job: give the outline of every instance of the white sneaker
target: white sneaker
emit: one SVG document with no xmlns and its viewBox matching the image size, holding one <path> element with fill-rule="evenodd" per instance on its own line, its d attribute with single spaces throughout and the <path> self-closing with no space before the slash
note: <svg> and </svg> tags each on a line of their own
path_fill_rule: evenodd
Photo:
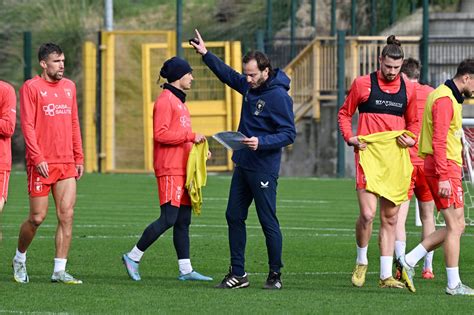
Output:
<svg viewBox="0 0 474 315">
<path fill-rule="evenodd" d="M 26 262 L 21 262 L 17 260 L 14 258 L 12 263 L 14 279 L 17 283 L 28 283 L 29 279 L 26 268 Z"/>
<path fill-rule="evenodd" d="M 466 285 L 465 285 L 460 282 L 455 288 L 451 289 L 448 287 L 446 287 L 446 294 L 451 295 L 461 295 L 474 296 L 474 290 Z"/>
<path fill-rule="evenodd" d="M 81 284 L 83 283 L 82 280 L 77 279 L 65 271 L 64 270 L 62 271 L 52 273 L 51 282 L 61 283 L 70 284 Z"/>
</svg>

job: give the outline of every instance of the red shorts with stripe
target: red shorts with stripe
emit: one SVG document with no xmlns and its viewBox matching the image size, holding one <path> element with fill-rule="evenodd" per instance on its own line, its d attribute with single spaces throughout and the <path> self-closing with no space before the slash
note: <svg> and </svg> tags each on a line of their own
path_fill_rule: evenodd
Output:
<svg viewBox="0 0 474 315">
<path fill-rule="evenodd" d="M 28 192 L 31 197 L 39 197 L 48 195 L 52 187 L 59 181 L 64 180 L 70 178 L 74 178 L 78 176 L 77 170 L 75 164 L 67 163 L 69 164 L 48 164 L 49 176 L 46 178 L 42 177 L 38 172 L 35 166 L 28 166 L 27 170 L 28 188 Z"/>
<path fill-rule="evenodd" d="M 188 192 L 185 187 L 186 177 L 184 176 L 178 176 L 168 175 L 166 176 L 161 176 L 157 177 L 158 190 L 160 205 L 170 202 L 172 206 L 178 207 L 178 208 L 182 205 L 191 205 L 191 201 Z"/>
<path fill-rule="evenodd" d="M 5 201 L 7 201 L 8 195 L 9 181 L 10 175 L 10 171 L 2 170 L 4 171 L 0 171 L 0 189 L 1 195 L 0 197 L 4 198 Z"/>
<path fill-rule="evenodd" d="M 445 198 L 438 196 L 439 184 L 439 177 L 431 176 L 426 176 L 427 183 L 430 189 L 438 211 L 449 208 L 449 207 L 454 206 L 455 209 L 464 207 L 464 200 L 462 183 L 461 178 L 449 178 L 450 183 L 452 192 L 450 197 Z"/>
<path fill-rule="evenodd" d="M 413 165 L 414 168 L 412 174 L 410 186 L 408 193 L 408 199 L 410 200 L 414 194 L 418 200 L 418 201 L 423 202 L 428 202 L 433 200 L 430 189 L 426 180 L 424 169 L 424 165 Z"/>
</svg>

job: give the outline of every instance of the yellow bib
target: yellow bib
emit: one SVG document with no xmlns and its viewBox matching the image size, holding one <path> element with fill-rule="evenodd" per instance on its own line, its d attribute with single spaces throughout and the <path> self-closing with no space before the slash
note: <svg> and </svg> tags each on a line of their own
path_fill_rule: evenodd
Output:
<svg viewBox="0 0 474 315">
<path fill-rule="evenodd" d="M 187 163 L 186 176 L 186 181 L 185 186 L 190 196 L 193 211 L 196 215 L 200 215 L 202 207 L 203 200 L 202 193 L 202 187 L 206 186 L 207 178 L 207 170 L 206 165 L 208 150 L 209 150 L 207 141 L 199 144 L 193 144 L 192 150 L 190 152 Z"/>
<path fill-rule="evenodd" d="M 403 134 L 406 134 L 414 138 L 414 134 L 406 130 L 399 131 L 389 131 L 376 133 L 364 136 L 358 136 L 359 141 L 367 143 L 367 149 L 359 151 L 359 162 L 364 172 L 366 180 L 366 190 L 386 199 L 398 205 L 408 200 L 408 190 L 410 185 L 413 168 L 410 157 L 408 148 L 402 148 L 397 142 L 397 137 Z"/>
<path fill-rule="evenodd" d="M 453 117 L 450 123 L 447 139 L 447 151 L 446 153 L 447 159 L 454 161 L 460 166 L 462 166 L 462 104 L 458 103 L 450 88 L 443 84 L 429 94 L 428 99 L 427 99 L 423 116 L 422 126 L 420 134 L 419 151 L 419 156 L 423 158 L 428 154 L 432 155 L 433 153 L 432 141 L 433 137 L 433 128 L 432 107 L 436 100 L 443 97 L 448 97 L 451 99 L 453 108 Z"/>
</svg>

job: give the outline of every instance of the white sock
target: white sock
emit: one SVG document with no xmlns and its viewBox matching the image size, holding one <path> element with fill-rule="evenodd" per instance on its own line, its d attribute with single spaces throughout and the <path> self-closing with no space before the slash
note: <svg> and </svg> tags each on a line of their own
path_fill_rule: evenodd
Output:
<svg viewBox="0 0 474 315">
<path fill-rule="evenodd" d="M 432 265 L 434 251 L 431 251 L 427 253 L 424 260 L 424 269 L 428 269 L 433 270 Z"/>
<path fill-rule="evenodd" d="M 182 275 L 191 273 L 193 270 L 190 259 L 180 259 L 178 260 L 179 270 L 180 274 Z"/>
<path fill-rule="evenodd" d="M 368 261 L 367 254 L 368 246 L 360 248 L 357 244 L 357 256 L 356 263 L 360 265 L 368 265 Z"/>
<path fill-rule="evenodd" d="M 427 250 L 423 247 L 421 243 L 417 246 L 405 256 L 405 260 L 407 264 L 411 267 L 415 267 L 415 266 L 419 260 L 423 258 L 427 254 Z"/>
<path fill-rule="evenodd" d="M 14 259 L 20 262 L 21 262 L 25 263 L 26 261 L 26 251 L 23 253 L 21 253 L 17 248 L 16 251 L 15 257 Z"/>
<path fill-rule="evenodd" d="M 447 284 L 450 289 L 453 289 L 458 286 L 459 283 L 461 282 L 459 274 L 459 267 L 452 267 L 448 268 L 449 267 L 446 268 L 447 274 L 447 278 L 448 284 Z"/>
<path fill-rule="evenodd" d="M 137 246 L 134 246 L 134 247 L 127 255 L 129 258 L 136 262 L 140 262 L 141 259 L 144 253 L 144 252 L 138 249 Z"/>
<path fill-rule="evenodd" d="M 54 272 L 65 271 L 66 269 L 66 267 L 67 259 L 61 258 L 54 258 Z"/>
<path fill-rule="evenodd" d="M 395 255 L 397 259 L 401 256 L 404 255 L 405 255 L 406 247 L 406 242 L 404 241 L 395 241 Z"/>
<path fill-rule="evenodd" d="M 380 279 L 384 280 L 390 277 L 392 277 L 392 272 L 393 256 L 380 256 Z"/>
</svg>

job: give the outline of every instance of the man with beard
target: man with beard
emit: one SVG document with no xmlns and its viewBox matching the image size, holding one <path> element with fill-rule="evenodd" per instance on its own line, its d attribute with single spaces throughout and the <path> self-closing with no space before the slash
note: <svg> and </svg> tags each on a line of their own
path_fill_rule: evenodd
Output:
<svg viewBox="0 0 474 315">
<path fill-rule="evenodd" d="M 75 278 L 65 271 L 72 235 L 74 208 L 76 197 L 76 182 L 84 173 L 82 144 L 76 97 L 76 86 L 72 81 L 64 77 L 64 69 L 65 57 L 60 47 L 52 43 L 45 43 L 39 47 L 38 58 L 43 73 L 25 82 L 20 91 L 20 104 L 21 124 L 26 146 L 26 155 L 28 186 L 30 209 L 28 219 L 21 225 L 16 253 L 13 260 L 14 280 L 20 283 L 28 283 L 29 279 L 26 268 L 26 252 L 41 224 L 45 220 L 48 210 L 48 195 L 51 190 L 55 201 L 58 224 L 55 241 L 56 247 L 54 262 L 54 270 L 50 281 L 71 284 L 79 284 L 83 282 Z"/>
<path fill-rule="evenodd" d="M 404 284 L 394 279 L 392 275 L 392 268 L 395 238 L 395 230 L 399 206 L 385 197 L 367 190 L 367 182 L 365 174 L 368 170 L 364 170 L 359 162 L 361 151 L 367 150 L 367 143 L 361 142 L 358 137 L 385 132 L 409 130 L 414 133 L 417 120 L 416 103 L 416 92 L 413 84 L 400 76 L 400 70 L 403 62 L 404 54 L 399 41 L 392 35 L 387 38 L 387 44 L 383 49 L 379 58 L 380 70 L 367 75 L 356 78 L 353 83 L 346 99 L 338 114 L 339 127 L 346 142 L 355 148 L 356 182 L 357 195 L 359 202 L 360 213 L 356 225 L 356 236 L 357 254 L 356 265 L 352 275 L 352 284 L 357 287 L 364 286 L 368 263 L 367 251 L 377 207 L 377 201 L 380 200 L 380 218 L 381 222 L 379 236 L 380 260 L 380 273 L 379 288 L 405 288 Z M 395 139 L 401 147 L 409 147 L 415 145 L 415 140 L 404 133 Z M 359 113 L 357 135 L 353 136 L 352 127 L 352 117 L 357 109 Z M 391 168 L 395 172 L 397 167 L 389 160 L 383 160 L 382 164 L 384 168 Z M 384 184 L 390 184 L 388 180 Z"/>
<path fill-rule="evenodd" d="M 213 54 L 207 50 L 204 41 L 196 29 L 196 39 L 189 42 L 201 56 L 204 62 L 221 81 L 243 95 L 241 118 L 238 130 L 247 137 L 241 142 L 248 147 L 234 152 L 232 158 L 235 164 L 226 212 L 231 260 L 229 271 L 217 288 L 244 288 L 250 286 L 245 269 L 246 221 L 250 204 L 254 201 L 258 217 L 265 236 L 269 263 L 269 274 L 264 285 L 265 289 L 282 289 L 280 268 L 282 267 L 282 237 L 276 211 L 276 200 L 277 182 L 281 160 L 282 148 L 294 142 L 296 134 L 294 120 L 292 99 L 288 94 L 290 80 L 282 70 L 272 68 L 270 61 L 264 53 L 257 51 L 247 53 L 243 59 L 243 74 L 238 73 Z"/>
<path fill-rule="evenodd" d="M 463 96 L 470 97 L 474 91 L 474 59 L 465 59 L 458 66 L 456 76 L 442 84 L 429 95 L 426 103 L 420 136 L 419 155 L 425 159 L 424 168 L 426 178 L 437 208 L 444 215 L 446 226 L 433 232 L 405 256 L 400 257 L 399 262 L 402 267 L 402 278 L 410 289 L 415 293 L 415 288 L 413 283 L 414 267 L 418 261 L 431 251 L 442 245 L 444 249 L 447 277 L 447 286 L 445 292 L 449 295 L 474 295 L 474 290 L 462 283 L 460 279 L 459 270 L 460 239 L 465 227 L 462 179 L 462 167 L 463 163 L 462 154 L 462 104 L 464 100 Z"/>
</svg>

